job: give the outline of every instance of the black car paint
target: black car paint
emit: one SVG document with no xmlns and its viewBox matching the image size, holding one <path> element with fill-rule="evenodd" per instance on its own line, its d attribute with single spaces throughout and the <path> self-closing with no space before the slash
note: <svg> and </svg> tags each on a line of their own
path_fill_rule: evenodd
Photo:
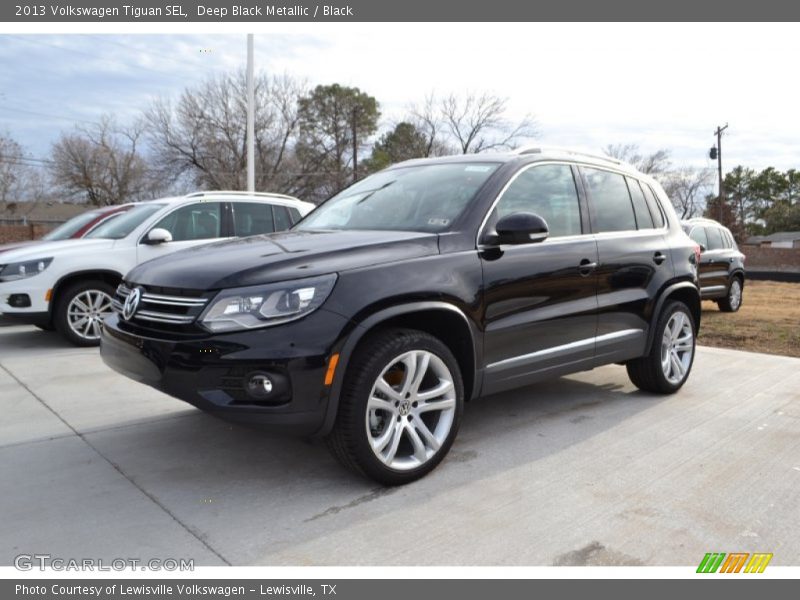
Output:
<svg viewBox="0 0 800 600">
<path fill-rule="evenodd" d="M 484 246 L 479 236 L 492 227 L 485 219 L 504 185 L 517 170 L 537 161 L 536 157 L 524 156 L 505 161 L 486 182 L 450 232 L 440 234 L 378 231 L 294 231 L 222 242 L 190 249 L 137 266 L 125 279 L 137 285 L 195 290 L 211 296 L 219 289 L 248 286 L 335 272 L 338 280 L 323 307 L 296 322 L 255 330 L 211 335 L 196 325 L 184 331 L 166 332 L 112 316 L 104 327 L 102 350 L 104 360 L 120 372 L 224 417 L 272 426 L 297 433 L 323 435 L 331 429 L 348 360 L 360 340 L 377 325 L 402 318 L 404 324 L 427 315 L 443 323 L 470 346 L 462 354 L 466 388 L 472 398 L 555 376 L 641 356 L 652 341 L 649 330 L 667 293 L 683 289 L 691 299 L 697 292 L 693 245 L 672 215 L 666 228 L 626 235 L 601 234 L 512 246 Z M 220 384 L 257 370 L 265 370 L 288 379 L 287 401 L 268 405 L 240 401 Z M 331 354 L 341 354 L 332 385 L 322 384 Z M 585 191 L 579 186 L 584 235 L 592 231 Z M 580 341 L 608 334 L 611 340 L 587 345 Z M 693 309 L 699 326 L 699 298 Z M 476 159 L 460 157 L 440 160 L 465 161 Z M 632 332 L 625 337 L 613 338 L 617 332 Z M 561 348 L 554 356 L 547 350 Z"/>
</svg>

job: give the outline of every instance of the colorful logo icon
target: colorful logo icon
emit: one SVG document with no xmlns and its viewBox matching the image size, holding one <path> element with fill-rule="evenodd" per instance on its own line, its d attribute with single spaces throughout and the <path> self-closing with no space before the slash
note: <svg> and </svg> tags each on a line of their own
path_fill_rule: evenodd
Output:
<svg viewBox="0 0 800 600">
<path fill-rule="evenodd" d="M 707 553 L 699 565 L 696 571 L 698 573 L 763 573 L 773 556 L 773 553 Z"/>
</svg>

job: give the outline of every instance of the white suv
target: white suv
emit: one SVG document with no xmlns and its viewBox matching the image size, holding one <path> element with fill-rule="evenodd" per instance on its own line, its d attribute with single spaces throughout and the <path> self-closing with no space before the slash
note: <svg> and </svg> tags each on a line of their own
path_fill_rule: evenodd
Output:
<svg viewBox="0 0 800 600">
<path fill-rule="evenodd" d="M 83 239 L 43 243 L 3 253 L 0 266 L 0 317 L 3 321 L 34 324 L 43 329 L 56 329 L 76 346 L 98 345 L 102 319 L 110 313 L 115 289 L 127 272 L 139 263 L 186 248 L 225 238 L 253 235 L 288 229 L 315 206 L 286 195 L 236 192 L 200 192 L 184 196 L 143 202 L 119 217 L 99 226 Z"/>
</svg>

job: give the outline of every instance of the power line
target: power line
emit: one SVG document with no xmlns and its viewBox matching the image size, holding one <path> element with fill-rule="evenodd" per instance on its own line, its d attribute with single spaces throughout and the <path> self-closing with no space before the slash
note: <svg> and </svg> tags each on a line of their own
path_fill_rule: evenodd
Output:
<svg viewBox="0 0 800 600">
<path fill-rule="evenodd" d="M 98 122 L 69 116 L 62 116 L 23 109 L 2 105 L 0 105 L 0 110 L 3 110 L 35 116 L 60 120 L 85 123 L 94 125 Z"/>
</svg>

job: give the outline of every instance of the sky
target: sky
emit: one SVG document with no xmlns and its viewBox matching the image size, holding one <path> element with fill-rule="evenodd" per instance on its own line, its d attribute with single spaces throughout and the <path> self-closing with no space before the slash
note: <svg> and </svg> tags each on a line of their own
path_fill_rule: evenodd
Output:
<svg viewBox="0 0 800 600">
<path fill-rule="evenodd" d="M 800 27 L 796 24 L 396 24 L 264 23 L 255 32 L 255 69 L 275 74 L 288 73 L 314 84 L 331 83 L 357 86 L 380 101 L 384 127 L 402 117 L 408 105 L 432 93 L 488 92 L 507 99 L 509 119 L 532 115 L 541 131 L 534 144 L 576 147 L 597 153 L 608 144 L 638 144 L 643 150 L 670 149 L 675 166 L 716 168 L 708 156 L 716 126 L 730 124 L 723 141 L 723 166 L 728 169 L 739 163 L 752 167 L 800 168 L 800 119 L 797 114 L 800 85 L 796 73 L 800 47 Z M 136 33 L 0 34 L 0 131 L 8 132 L 35 157 L 46 157 L 59 134 L 113 112 L 121 122 L 134 118 L 157 97 L 171 97 L 213 75 L 245 66 L 246 33 L 220 27 L 184 34 L 154 34 L 124 24 L 120 27 Z"/>
</svg>

